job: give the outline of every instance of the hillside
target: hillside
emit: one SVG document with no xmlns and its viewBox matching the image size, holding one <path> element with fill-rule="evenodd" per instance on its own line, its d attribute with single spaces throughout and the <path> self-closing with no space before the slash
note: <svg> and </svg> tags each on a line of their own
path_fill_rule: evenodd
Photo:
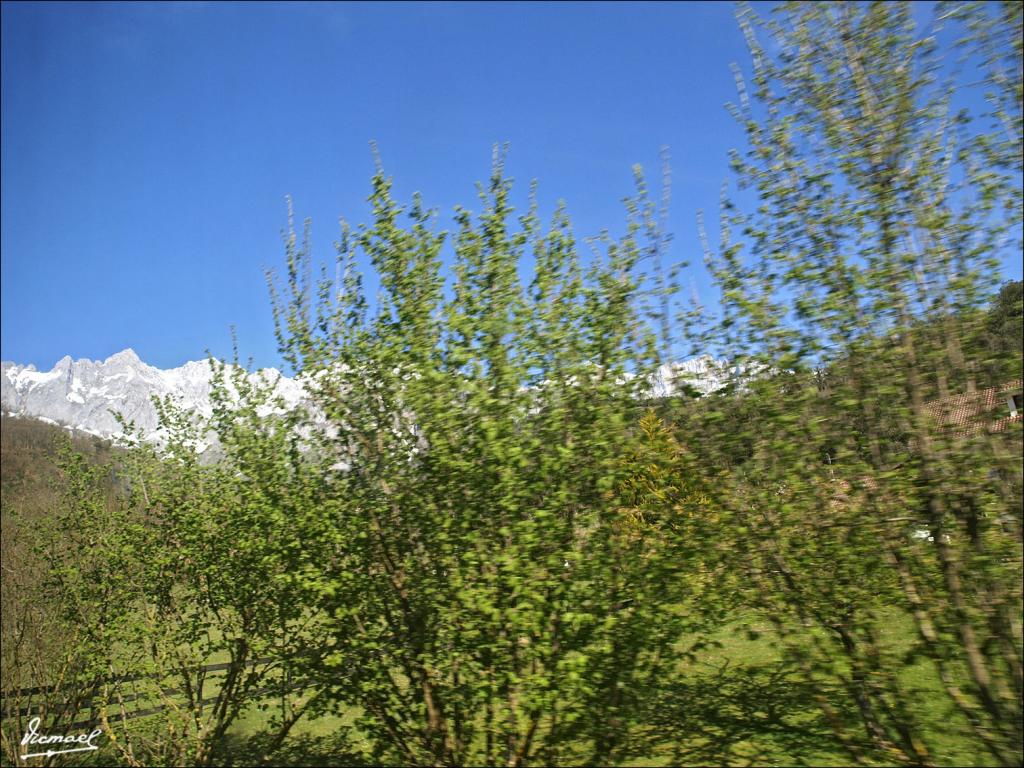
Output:
<svg viewBox="0 0 1024 768">
<path fill-rule="evenodd" d="M 75 450 L 98 463 L 108 461 L 116 450 L 110 442 L 89 434 L 75 431 L 49 424 L 33 418 L 2 415 L 0 419 L 0 490 L 5 518 L 9 510 L 17 509 L 19 515 L 31 518 L 46 511 L 54 500 L 53 487 L 58 478 L 56 459 L 59 441 L 69 436 Z"/>
</svg>

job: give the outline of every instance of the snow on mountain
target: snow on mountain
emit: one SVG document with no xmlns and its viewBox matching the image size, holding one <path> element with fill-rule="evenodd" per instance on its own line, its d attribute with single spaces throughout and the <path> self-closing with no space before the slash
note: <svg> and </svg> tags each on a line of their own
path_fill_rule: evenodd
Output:
<svg viewBox="0 0 1024 768">
<path fill-rule="evenodd" d="M 119 413 L 153 439 L 157 439 L 158 418 L 151 396 L 172 396 L 185 408 L 205 416 L 212 412 L 210 399 L 212 371 L 208 361 L 193 361 L 176 368 L 162 370 L 143 363 L 132 349 L 127 349 L 101 361 L 63 357 L 50 372 L 39 372 L 34 367 L 3 361 L 0 379 L 0 402 L 5 413 L 40 418 L 105 438 L 116 438 L 123 433 L 112 411 Z M 271 368 L 248 375 L 270 382 L 277 381 L 275 389 L 289 404 L 296 404 L 302 397 L 302 386 Z"/>
<path fill-rule="evenodd" d="M 129 348 L 101 361 L 64 357 L 48 372 L 38 372 L 34 366 L 3 362 L 0 380 L 0 404 L 6 413 L 43 419 L 102 437 L 115 439 L 123 433 L 112 411 L 135 423 L 150 439 L 159 440 L 157 412 L 150 398 L 170 395 L 188 410 L 207 416 L 212 412 L 210 399 L 212 372 L 208 361 L 193 361 L 176 368 L 162 370 L 146 364 Z M 705 355 L 685 361 L 663 364 L 652 377 L 650 393 L 655 397 L 670 396 L 689 386 L 704 394 L 720 389 L 731 377 L 726 363 Z M 275 384 L 275 391 L 290 406 L 304 400 L 305 391 L 302 383 L 270 368 L 249 375 Z"/>
<path fill-rule="evenodd" d="M 684 361 L 667 363 L 660 366 L 651 381 L 651 394 L 655 397 L 666 397 L 678 393 L 685 386 L 691 387 L 701 394 L 705 395 L 724 387 L 730 378 L 730 368 L 725 361 L 716 360 L 707 354 Z"/>
</svg>

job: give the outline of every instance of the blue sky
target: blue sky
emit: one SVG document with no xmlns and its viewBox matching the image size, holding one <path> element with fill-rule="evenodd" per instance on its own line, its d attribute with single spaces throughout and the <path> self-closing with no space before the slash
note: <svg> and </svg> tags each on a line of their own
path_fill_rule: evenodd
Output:
<svg viewBox="0 0 1024 768">
<path fill-rule="evenodd" d="M 146 362 L 163 367 L 230 351 L 230 325 L 236 325 L 241 351 L 260 365 L 278 364 L 263 268 L 281 264 L 286 193 L 294 197 L 297 217 L 313 217 L 315 253 L 329 259 L 339 216 L 364 222 L 373 163 L 368 141 L 376 140 L 400 200 L 419 189 L 447 227 L 454 205 L 476 206 L 474 183 L 487 176 L 493 142 L 510 142 L 507 168 L 524 200 L 530 178 L 539 180 L 542 212 L 565 198 L 579 236 L 623 225 L 622 197 L 632 192 L 631 165 L 641 163 L 656 183 L 659 147 L 670 146 L 673 166 L 672 255 L 699 261 L 695 216 L 699 208 L 714 216 L 730 148 L 743 145 L 741 133 L 723 107 L 735 94 L 729 63 L 748 59 L 729 3 L 329 4 L 75 3 L 66 5 L 3 3 L 2 280 L 1 357 L 48 368 L 63 355 L 101 359 L 130 345 Z M 715 294 L 700 269 L 692 273 L 693 285 L 706 301 Z"/>
</svg>

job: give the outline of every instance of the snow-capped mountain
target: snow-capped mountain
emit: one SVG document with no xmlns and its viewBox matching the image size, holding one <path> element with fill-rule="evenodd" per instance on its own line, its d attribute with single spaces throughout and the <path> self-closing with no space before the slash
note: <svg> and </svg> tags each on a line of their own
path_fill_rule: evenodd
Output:
<svg viewBox="0 0 1024 768">
<path fill-rule="evenodd" d="M 29 416 L 106 438 L 117 438 L 122 430 L 112 411 L 118 412 L 152 439 L 159 439 L 157 412 L 150 398 L 171 395 L 185 408 L 205 416 L 211 413 L 210 399 L 212 372 L 208 361 L 193 361 L 176 368 L 162 370 L 146 364 L 129 348 L 102 361 L 64 357 L 48 372 L 39 372 L 34 366 L 3 362 L 0 380 L 0 403 L 4 412 L 18 416 Z M 685 384 L 704 394 L 720 389 L 730 378 L 727 364 L 705 355 L 685 361 L 663 364 L 651 378 L 651 396 L 662 397 L 679 392 Z M 305 397 L 303 384 L 270 368 L 248 375 L 275 383 L 275 392 L 290 405 L 298 404 Z"/>
<path fill-rule="evenodd" d="M 730 379 L 730 367 L 726 361 L 716 360 L 707 354 L 687 360 L 662 364 L 651 379 L 651 394 L 655 397 L 666 397 L 678 393 L 685 385 L 693 388 L 703 396 L 724 387 Z"/>
<path fill-rule="evenodd" d="M 106 438 L 115 438 L 123 432 L 111 410 L 133 422 L 147 437 L 156 438 L 158 419 L 151 397 L 171 395 L 185 408 L 203 415 L 211 414 L 210 399 L 212 372 L 208 361 L 188 362 L 177 368 L 163 370 L 147 365 L 129 348 L 102 361 L 64 357 L 48 372 L 37 371 L 34 367 L 3 361 L 0 382 L 0 403 L 4 412 L 19 416 L 30 416 Z M 302 397 L 302 386 L 273 369 L 267 369 L 250 375 L 276 384 L 276 392 L 289 403 L 297 403 Z"/>
</svg>

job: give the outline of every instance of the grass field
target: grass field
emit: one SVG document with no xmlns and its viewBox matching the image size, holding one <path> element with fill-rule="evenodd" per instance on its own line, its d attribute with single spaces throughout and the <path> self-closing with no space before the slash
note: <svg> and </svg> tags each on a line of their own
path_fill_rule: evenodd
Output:
<svg viewBox="0 0 1024 768">
<path fill-rule="evenodd" d="M 620 763 L 634 766 L 715 765 L 742 766 L 765 765 L 844 766 L 851 762 L 813 698 L 815 691 L 786 660 L 767 623 L 747 616 L 716 633 L 714 646 L 701 653 L 697 661 L 681 664 L 673 680 L 667 681 L 657 700 L 649 702 L 649 729 L 632 734 L 631 747 Z M 930 725 L 927 734 L 937 765 L 986 765 L 986 756 L 975 754 L 962 736 L 967 725 L 938 689 L 930 661 L 922 658 L 902 671 L 903 680 L 916 692 L 912 702 L 917 716 Z M 368 745 L 354 728 L 355 710 L 342 715 L 300 721 L 273 762 L 282 765 L 365 765 L 369 763 Z M 223 760 L 227 765 L 258 765 L 267 713 L 252 709 L 234 724 Z M 908 647 L 913 637 L 910 619 L 893 614 L 884 624 L 889 642 L 900 649 Z M 748 636 L 747 627 L 759 630 L 757 637 Z"/>
<path fill-rule="evenodd" d="M 665 681 L 656 698 L 646 703 L 648 727 L 633 733 L 619 764 L 634 766 L 713 765 L 733 766 L 776 765 L 843 766 L 852 762 L 814 700 L 815 688 L 785 656 L 768 622 L 747 615 L 723 628 L 713 638 L 713 643 L 692 661 L 680 664 L 672 678 Z M 357 710 L 300 720 L 281 748 L 264 761 L 274 700 L 266 700 L 267 710 L 252 705 L 234 722 L 215 761 L 221 765 L 356 766 L 373 764 L 369 744 L 354 726 Z M 926 736 L 937 765 L 985 765 L 986 756 L 973 753 L 963 736 L 967 725 L 939 690 L 929 659 L 919 659 L 901 671 L 902 680 L 913 692 L 912 709 L 928 726 Z M 914 639 L 911 620 L 894 612 L 882 622 L 887 642 L 894 650 L 905 650 Z M 103 765 L 117 757 L 110 743 L 97 752 L 68 759 L 67 765 Z M 161 721 L 160 715 L 131 720 L 130 733 L 141 735 Z M 215 694 L 221 673 L 212 674 L 207 680 L 206 695 Z M 831 702 L 850 707 L 841 691 L 832 691 Z M 159 702 L 139 700 L 140 710 Z M 585 765 L 585 754 L 581 749 L 578 762 Z"/>
</svg>

